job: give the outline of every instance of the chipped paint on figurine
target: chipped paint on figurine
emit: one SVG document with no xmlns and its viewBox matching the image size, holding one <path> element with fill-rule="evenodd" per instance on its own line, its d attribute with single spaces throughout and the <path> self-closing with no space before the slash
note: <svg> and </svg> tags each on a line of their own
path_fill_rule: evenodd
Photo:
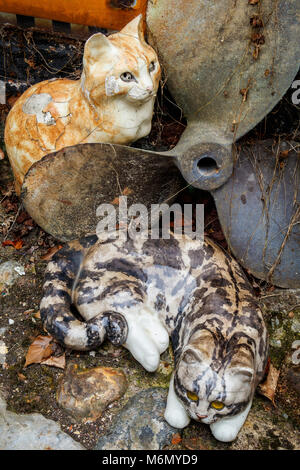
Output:
<svg viewBox="0 0 300 470">
<path fill-rule="evenodd" d="M 17 192 L 20 193 L 24 177 L 31 165 L 47 154 L 72 145 L 98 142 L 107 143 L 128 144 L 150 133 L 154 102 L 160 78 L 160 67 L 156 53 L 144 40 L 141 14 L 120 31 L 107 37 L 100 33 L 91 36 L 85 44 L 82 75 L 80 80 L 54 79 L 39 83 L 29 88 L 17 101 L 8 115 L 5 130 L 5 144 L 15 178 Z"/>
</svg>

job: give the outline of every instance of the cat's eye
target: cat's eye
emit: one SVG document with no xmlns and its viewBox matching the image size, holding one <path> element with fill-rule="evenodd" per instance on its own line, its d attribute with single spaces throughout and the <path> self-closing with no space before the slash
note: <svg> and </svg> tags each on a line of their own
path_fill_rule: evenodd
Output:
<svg viewBox="0 0 300 470">
<path fill-rule="evenodd" d="M 121 74 L 120 78 L 125 82 L 129 82 L 135 80 L 134 75 L 129 72 L 125 72 Z"/>
<path fill-rule="evenodd" d="M 211 404 L 212 407 L 217 410 L 222 410 L 224 407 L 225 406 L 224 403 L 223 403 L 219 401 L 213 401 Z"/>
<path fill-rule="evenodd" d="M 155 62 L 152 61 L 149 66 L 149 72 L 153 72 L 155 69 Z"/>
<path fill-rule="evenodd" d="M 188 391 L 185 393 L 187 393 L 187 397 L 192 401 L 198 401 L 199 397 L 197 396 L 198 395 L 192 392 Z"/>
</svg>

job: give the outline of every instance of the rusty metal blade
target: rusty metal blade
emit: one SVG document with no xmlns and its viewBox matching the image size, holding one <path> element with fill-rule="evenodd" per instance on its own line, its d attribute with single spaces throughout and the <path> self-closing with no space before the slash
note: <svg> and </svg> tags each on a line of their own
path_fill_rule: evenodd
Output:
<svg viewBox="0 0 300 470">
<path fill-rule="evenodd" d="M 30 168 L 26 176 L 22 187 L 21 198 L 27 211 L 36 222 L 46 231 L 61 241 L 65 241 L 77 238 L 84 234 L 95 232 L 98 221 L 96 214 L 97 207 L 103 203 L 113 203 L 118 206 L 117 198 L 121 195 L 127 196 L 128 206 L 134 203 L 142 203 L 148 208 L 153 204 L 166 201 L 170 202 L 175 194 L 180 190 L 184 183 L 179 171 L 175 165 L 175 158 L 171 156 L 119 145 L 92 143 L 67 147 L 44 157 Z"/>
</svg>

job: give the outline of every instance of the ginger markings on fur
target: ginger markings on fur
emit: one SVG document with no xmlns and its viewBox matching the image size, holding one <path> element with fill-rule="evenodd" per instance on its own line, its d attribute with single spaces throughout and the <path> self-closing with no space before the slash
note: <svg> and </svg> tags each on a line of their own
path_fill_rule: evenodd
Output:
<svg viewBox="0 0 300 470">
<path fill-rule="evenodd" d="M 8 115 L 5 130 L 5 144 L 9 159 L 14 173 L 17 193 L 19 194 L 25 176 L 31 165 L 46 155 L 65 147 L 83 143 L 105 143 L 128 144 L 150 133 L 154 102 L 160 79 L 160 67 L 156 53 L 144 40 L 142 25 L 142 15 L 132 21 L 119 32 L 108 36 L 98 33 L 90 37 L 85 44 L 83 60 L 83 70 L 80 80 L 54 79 L 39 83 L 29 88 L 17 101 Z"/>
</svg>

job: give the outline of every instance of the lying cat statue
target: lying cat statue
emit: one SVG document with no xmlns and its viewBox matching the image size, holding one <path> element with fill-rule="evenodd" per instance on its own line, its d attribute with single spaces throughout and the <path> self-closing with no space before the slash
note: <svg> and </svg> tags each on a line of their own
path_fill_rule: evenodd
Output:
<svg viewBox="0 0 300 470">
<path fill-rule="evenodd" d="M 46 271 L 43 297 L 40 311 L 44 328 L 66 347 L 79 350 L 96 349 L 107 336 L 114 344 L 123 344 L 148 371 L 155 371 L 159 365 L 160 355 L 168 346 L 170 336 L 175 358 L 174 373 L 171 380 L 165 414 L 165 419 L 176 428 L 185 427 L 191 419 L 210 425 L 213 435 L 220 441 L 230 441 L 235 439 L 249 412 L 256 386 L 263 377 L 266 363 L 268 346 L 266 328 L 249 283 L 236 261 L 207 239 L 203 244 L 186 236 L 180 237 L 170 234 L 170 239 L 116 238 L 112 235 L 101 241 L 94 235 L 66 244 L 51 260 Z M 75 306 L 84 321 L 77 319 L 72 310 Z"/>
<path fill-rule="evenodd" d="M 160 67 L 156 53 L 144 40 L 141 14 L 119 32 L 108 37 L 100 33 L 91 36 L 85 44 L 83 60 L 83 72 L 80 80 L 56 79 L 44 81 L 29 88 L 17 101 L 7 117 L 5 131 L 5 145 L 15 178 L 17 194 L 19 194 L 24 177 L 30 166 L 45 155 L 65 147 L 82 143 L 107 143 L 128 144 L 150 133 L 154 102 L 160 79 Z"/>
</svg>

